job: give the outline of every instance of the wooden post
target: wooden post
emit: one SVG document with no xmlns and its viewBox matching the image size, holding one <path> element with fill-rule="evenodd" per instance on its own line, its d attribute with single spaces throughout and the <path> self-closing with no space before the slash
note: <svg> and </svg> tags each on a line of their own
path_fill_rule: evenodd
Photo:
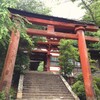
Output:
<svg viewBox="0 0 100 100">
<path fill-rule="evenodd" d="M 48 48 L 47 51 L 48 49 L 47 56 L 47 70 L 49 73 L 50 69 L 50 56 L 51 46 L 49 43 Z M 47 32 L 52 32 L 53 35 L 54 32 L 54 26 L 52 25 L 48 25 L 47 28 Z M 48 43 L 50 42 L 48 37 Z"/>
<path fill-rule="evenodd" d="M 91 69 L 90 68 L 88 56 L 86 44 L 84 33 L 84 29 L 85 31 L 84 27 L 77 27 L 76 30 L 76 32 L 78 36 L 78 44 L 80 56 L 80 58 L 82 69 L 83 76 L 84 84 L 86 95 L 87 100 L 97 100 L 95 98 L 93 89 L 92 84 L 93 84 L 92 81 Z"/>
<path fill-rule="evenodd" d="M 9 100 L 9 91 L 11 86 L 13 74 L 14 68 L 16 57 L 17 52 L 19 43 L 20 35 L 19 31 L 15 31 L 17 32 L 15 34 L 14 31 L 12 31 L 11 38 L 7 53 L 5 61 L 4 66 L 2 73 L 0 85 L 0 91 L 3 91 L 4 90 L 6 94 L 6 100 Z"/>
</svg>

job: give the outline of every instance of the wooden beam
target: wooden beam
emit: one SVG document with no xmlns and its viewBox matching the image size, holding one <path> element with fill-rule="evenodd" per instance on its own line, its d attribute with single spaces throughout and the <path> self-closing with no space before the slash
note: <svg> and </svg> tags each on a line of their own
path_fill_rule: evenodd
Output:
<svg viewBox="0 0 100 100">
<path fill-rule="evenodd" d="M 17 53 L 18 47 L 20 36 L 20 34 L 18 30 L 15 34 L 14 32 L 14 30 L 11 35 L 11 38 L 7 53 L 5 61 L 4 66 L 2 73 L 0 85 L 0 91 L 1 91 L 5 90 L 6 94 L 6 100 L 9 100 L 9 93 L 11 85 L 13 73 L 14 68 L 15 64 L 16 57 Z"/>
<path fill-rule="evenodd" d="M 100 40 L 99 38 L 90 36 L 85 36 L 85 40 L 88 41 L 95 42 L 99 42 Z"/>
<path fill-rule="evenodd" d="M 78 35 L 76 34 L 69 33 L 71 34 L 67 33 L 57 32 L 52 32 L 45 30 L 41 30 L 28 28 L 27 31 L 28 34 L 31 35 L 35 35 L 49 37 L 58 38 L 71 39 L 77 40 L 78 39 Z M 99 42 L 99 38 L 87 36 L 86 35 L 85 40 L 93 42 Z"/>
<path fill-rule="evenodd" d="M 80 57 L 81 64 L 83 77 L 85 90 L 87 100 L 96 100 L 94 96 L 93 86 L 91 85 L 93 85 L 92 80 L 91 69 L 90 68 L 88 56 L 86 45 L 84 33 L 84 31 L 80 29 L 76 30 L 76 32 L 78 36 L 78 45 L 79 49 Z"/>
<path fill-rule="evenodd" d="M 90 24 L 78 24 L 74 23 L 62 22 L 55 21 L 51 19 L 52 20 L 47 20 L 40 18 L 26 17 L 25 17 L 27 20 L 35 24 L 46 25 L 55 25 L 53 26 L 60 28 L 58 27 L 63 28 L 74 30 L 76 26 L 85 26 L 85 30 L 88 31 L 93 31 L 91 32 L 95 31 L 94 32 L 98 30 L 99 28 L 97 26 Z"/>
<path fill-rule="evenodd" d="M 49 32 L 46 30 L 41 30 L 28 28 L 27 31 L 28 34 L 31 35 L 36 35 L 49 37 L 56 38 L 64 38 L 73 39 L 77 39 L 77 35 L 75 34 L 64 33 L 58 32 Z"/>
<path fill-rule="evenodd" d="M 59 44 L 59 42 L 55 42 L 51 41 L 47 42 L 38 41 L 37 44 L 44 45 L 53 45 L 58 46 Z"/>
<path fill-rule="evenodd" d="M 32 52 L 37 53 L 45 53 L 45 54 L 49 52 L 47 51 L 48 50 L 44 51 L 40 49 L 41 50 L 32 50 Z M 50 53 L 57 53 L 58 54 L 60 52 L 50 51 Z"/>
<path fill-rule="evenodd" d="M 46 51 L 44 51 L 40 49 L 41 50 L 38 49 L 36 50 L 32 50 L 32 52 L 44 53 L 47 53 L 47 49 Z"/>
</svg>

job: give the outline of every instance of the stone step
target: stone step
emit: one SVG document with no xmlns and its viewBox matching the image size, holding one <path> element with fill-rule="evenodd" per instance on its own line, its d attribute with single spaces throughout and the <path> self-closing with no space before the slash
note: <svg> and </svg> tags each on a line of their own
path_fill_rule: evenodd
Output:
<svg viewBox="0 0 100 100">
<path fill-rule="evenodd" d="M 42 87 L 47 88 L 60 88 L 61 89 L 66 88 L 66 87 L 62 85 L 61 87 L 61 85 L 57 85 L 45 84 L 46 85 L 42 84 L 31 84 L 33 85 L 29 84 L 31 85 L 27 84 L 27 86 L 25 83 L 23 87 L 26 88 L 34 88 L 36 87 L 40 88 L 38 87 L 44 88 Z"/>
<path fill-rule="evenodd" d="M 27 82 L 25 83 L 30 82 L 37 82 L 35 81 L 44 82 L 51 82 L 51 83 L 54 82 L 62 82 L 60 80 L 56 79 L 57 80 L 53 79 L 52 78 L 52 82 L 49 80 L 48 79 L 50 78 L 44 79 L 40 79 L 42 80 L 38 79 L 38 80 L 34 78 L 35 79 L 25 79 L 23 80 Z M 47 81 L 47 80 L 48 80 L 49 81 Z"/>
<path fill-rule="evenodd" d="M 29 98 L 28 96 L 28 98 L 16 99 L 17 100 L 74 100 L 76 99 L 68 98 L 62 98 L 64 97 L 58 98 L 43 98 L 39 97 L 38 99 L 38 97 L 34 98 Z"/>
<path fill-rule="evenodd" d="M 33 100 L 36 99 L 36 98 L 41 100 L 42 99 L 52 99 L 50 100 L 55 99 L 59 99 L 64 100 L 62 99 L 70 100 L 68 99 L 75 100 L 70 96 L 65 96 L 61 95 L 57 96 L 53 95 L 55 96 L 42 95 L 33 95 L 35 96 L 27 95 L 29 96 L 25 95 L 23 98 L 23 99 L 28 98 L 26 99 L 33 98 Z"/>
<path fill-rule="evenodd" d="M 60 91 L 64 91 L 66 92 L 69 91 L 65 89 L 67 88 L 61 88 L 57 89 L 59 88 L 55 88 L 49 87 L 51 88 L 47 87 L 46 88 L 42 87 L 44 88 L 40 87 L 36 87 L 32 88 L 24 87 L 23 91 L 31 90 L 29 91 L 33 90 L 34 92 L 35 90 L 42 91 L 58 91 L 56 92 Z"/>
<path fill-rule="evenodd" d="M 54 94 L 56 93 L 51 93 L 47 92 L 49 93 L 46 93 L 42 92 L 44 93 L 40 92 L 42 93 L 38 92 L 40 93 L 35 92 L 33 93 L 23 93 L 23 96 L 43 96 L 43 95 L 47 96 L 45 95 L 50 96 L 62 96 L 60 95 L 65 96 L 71 96 L 71 94 L 67 93 L 62 93 L 56 94 L 58 93 Z"/>
<path fill-rule="evenodd" d="M 38 82 L 40 81 L 36 82 L 37 81 L 33 82 L 32 81 L 30 82 L 25 82 L 24 85 L 35 85 L 33 84 L 38 85 L 36 84 L 41 85 L 45 85 L 43 86 L 47 85 L 58 86 L 64 86 L 64 84 L 60 83 L 57 82 L 58 83 L 56 84 L 53 83 L 57 83 L 55 82 L 50 83 L 52 82 Z"/>
<path fill-rule="evenodd" d="M 30 94 L 28 93 L 33 94 L 56 94 L 57 96 L 57 93 L 62 94 L 66 94 L 67 95 L 68 94 L 69 96 L 69 92 L 65 92 L 61 91 L 58 92 L 54 91 L 41 91 L 37 92 L 31 91 L 24 91 L 23 95 L 25 93 Z"/>
<path fill-rule="evenodd" d="M 36 82 L 38 83 L 24 83 L 23 87 L 24 86 L 47 86 L 60 87 L 64 87 L 66 86 L 61 84 L 57 84 L 51 83 L 53 84 L 49 83 L 40 83 Z"/>
<path fill-rule="evenodd" d="M 58 95 L 57 94 L 57 93 L 60 94 L 69 94 L 69 92 L 67 92 L 63 91 L 65 92 L 61 91 L 57 92 L 57 91 L 49 91 L 51 92 L 47 91 L 39 91 L 38 89 L 34 91 L 32 90 L 28 91 L 30 90 L 24 91 L 22 92 L 25 93 L 41 93 L 45 94 L 44 93 L 48 94 L 49 93 Z"/>
<path fill-rule="evenodd" d="M 26 73 L 24 77 L 23 91 L 22 98 L 21 100 L 74 100 L 73 96 L 71 94 L 62 81 L 59 75 L 55 75 L 50 73 L 51 74 L 46 73 L 30 72 L 28 73 Z"/>
<path fill-rule="evenodd" d="M 70 98 L 66 97 L 36 97 L 28 98 L 30 97 L 26 97 L 18 100 L 75 100 L 75 99 L 68 97 Z"/>
</svg>

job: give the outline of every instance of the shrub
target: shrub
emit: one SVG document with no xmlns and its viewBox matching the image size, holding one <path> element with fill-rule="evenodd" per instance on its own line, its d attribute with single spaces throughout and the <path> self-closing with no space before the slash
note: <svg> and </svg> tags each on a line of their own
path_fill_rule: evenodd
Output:
<svg viewBox="0 0 100 100">
<path fill-rule="evenodd" d="M 0 93 L 0 100 L 6 100 L 5 96 L 5 92 L 3 91 L 1 92 Z"/>
<path fill-rule="evenodd" d="M 75 93 L 77 94 L 80 99 L 81 100 L 86 100 L 85 90 L 84 89 L 84 85 L 82 81 L 78 80 L 75 84 L 73 84 L 72 88 Z"/>
</svg>

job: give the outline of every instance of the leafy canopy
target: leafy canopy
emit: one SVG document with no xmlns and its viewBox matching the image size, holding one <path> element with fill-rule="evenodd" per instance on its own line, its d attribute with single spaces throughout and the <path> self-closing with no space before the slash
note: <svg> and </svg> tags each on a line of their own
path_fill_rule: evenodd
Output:
<svg viewBox="0 0 100 100">
<path fill-rule="evenodd" d="M 81 6 L 81 8 L 86 10 L 84 17 L 83 15 L 83 20 L 86 21 L 95 23 L 96 25 L 100 27 L 100 12 L 99 14 L 100 10 L 100 0 L 72 0 L 70 1 L 74 2 L 78 1 L 79 2 L 79 6 Z M 91 48 L 98 49 L 100 50 L 100 41 L 97 43 L 90 43 L 90 42 L 86 44 Z M 98 32 L 86 32 L 86 35 L 91 36 L 97 37 L 100 38 L 100 30 L 96 31 Z"/>
<path fill-rule="evenodd" d="M 17 3 L 17 7 L 15 8 L 22 10 L 35 13 L 44 14 L 49 14 L 50 10 L 50 8 L 45 6 L 45 4 L 40 0 L 19 0 Z"/>
<path fill-rule="evenodd" d="M 28 10 L 33 12 L 33 10 L 36 11 L 38 11 L 42 13 L 48 13 L 49 10 L 44 7 L 43 8 L 43 3 L 38 2 L 40 1 L 33 0 L 27 0 L 27 3 L 29 3 L 24 6 L 24 3 L 25 0 L 21 1 L 23 0 L 0 0 L 0 64 L 1 62 L 0 66 L 0 70 L 2 68 L 6 54 L 6 53 L 10 39 L 11 32 L 13 29 L 16 33 L 17 28 L 20 32 L 21 36 L 20 42 L 18 54 L 21 55 L 22 55 L 27 59 L 30 59 L 25 57 L 29 57 L 28 55 L 26 56 L 27 55 L 24 56 L 24 54 L 22 52 L 23 49 L 30 48 L 34 47 L 33 40 L 28 34 L 27 36 L 26 29 L 26 25 L 30 25 L 31 24 L 26 22 L 29 22 L 21 16 L 19 15 L 13 15 L 11 19 L 11 17 L 10 13 L 7 8 L 9 7 L 12 8 L 16 8 L 17 10 L 18 6 L 19 6 L 19 9 L 21 9 L 20 7 L 22 7 L 22 6 L 19 5 L 21 5 L 23 5 L 23 7 L 30 8 L 32 9 Z M 16 25 L 16 23 L 20 23 L 20 27 L 18 28 Z M 21 66 L 20 63 L 20 61 L 18 60 L 17 61 L 17 65 Z M 24 60 L 23 58 L 20 58 L 20 56 L 17 56 L 17 59 L 19 59 Z M 25 64 L 27 66 L 28 63 L 24 61 L 25 62 L 21 64 Z M 39 5 L 36 4 L 40 3 L 39 4 Z M 25 9 L 23 8 L 23 9 L 24 11 Z M 20 52 L 21 50 L 21 53 L 19 53 Z M 31 1 L 31 3 L 29 2 Z"/>
<path fill-rule="evenodd" d="M 74 45 L 75 42 L 71 40 L 67 40 L 61 39 L 59 48 L 60 54 L 59 58 L 60 62 L 60 65 L 64 68 L 61 70 L 63 70 L 65 74 L 71 74 L 72 71 L 74 67 L 74 63 L 77 59 L 78 61 L 78 50 Z"/>
</svg>

